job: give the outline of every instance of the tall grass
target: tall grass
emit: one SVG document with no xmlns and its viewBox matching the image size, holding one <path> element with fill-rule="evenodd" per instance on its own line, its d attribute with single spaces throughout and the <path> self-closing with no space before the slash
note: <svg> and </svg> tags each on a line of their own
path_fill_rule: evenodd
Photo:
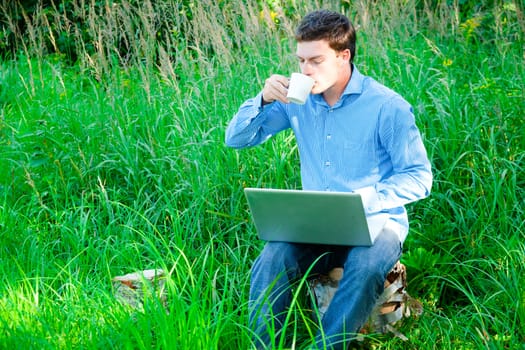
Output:
<svg viewBox="0 0 525 350">
<path fill-rule="evenodd" d="M 77 18 L 67 18 L 60 9 L 26 18 L 27 28 L 18 56 L 0 63 L 0 348 L 136 348 L 227 349 L 250 348 L 252 335 L 246 326 L 249 267 L 263 245 L 256 237 L 241 190 L 246 186 L 299 188 L 298 160 L 293 137 L 288 132 L 257 148 L 236 152 L 222 145 L 225 125 L 242 102 L 259 91 L 265 78 L 272 72 L 286 74 L 297 69 L 290 34 L 298 18 L 311 8 L 326 7 L 345 11 L 359 28 L 356 62 L 361 70 L 403 94 L 412 104 L 434 167 L 435 183 L 431 197 L 409 207 L 412 226 L 402 261 L 408 266 L 409 293 L 422 301 L 426 310 L 418 320 L 406 320 L 399 329 L 410 338 L 407 343 L 395 338 L 369 336 L 367 345 L 378 348 L 522 348 L 525 341 L 524 151 L 525 83 L 522 24 L 518 4 L 509 0 L 489 11 L 463 20 L 454 5 L 391 1 L 374 6 L 365 1 L 312 3 L 281 6 L 276 3 L 194 1 L 190 17 L 181 14 L 181 2 L 122 2 L 102 9 L 78 0 L 70 3 L 78 7 Z M 147 268 L 163 268 L 167 273 L 167 311 L 159 300 L 148 299 L 142 312 L 123 306 L 112 296 L 111 277 Z M 291 312 L 288 333 L 300 349 L 312 334 L 306 314 L 296 307 Z M 55 33 L 67 35 L 78 59 L 71 63 Z M 88 34 L 75 31 L 75 20 L 88 23 Z M 43 51 L 45 41 L 56 44 L 58 55 Z"/>
</svg>

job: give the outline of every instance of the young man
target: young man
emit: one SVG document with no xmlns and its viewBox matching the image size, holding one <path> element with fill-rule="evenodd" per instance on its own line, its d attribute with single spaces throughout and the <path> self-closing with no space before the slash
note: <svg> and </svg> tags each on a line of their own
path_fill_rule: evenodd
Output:
<svg viewBox="0 0 525 350">
<path fill-rule="evenodd" d="M 359 72 L 353 63 L 355 55 L 355 31 L 348 18 L 336 12 L 321 10 L 306 15 L 296 30 L 296 53 L 302 73 L 315 79 L 315 84 L 305 105 L 293 104 L 286 100 L 288 77 L 273 74 L 266 80 L 262 92 L 245 102 L 231 121 L 226 131 L 226 144 L 231 147 L 240 148 L 255 146 L 281 131 L 291 127 L 295 135 L 300 156 L 302 186 L 304 190 L 341 191 L 353 191 L 361 194 L 367 215 L 387 214 L 389 219 L 373 245 L 369 247 L 342 247 L 274 242 L 268 242 L 252 268 L 250 293 L 251 311 L 250 320 L 259 346 L 270 346 L 277 341 L 292 295 L 290 286 L 313 265 L 312 273 L 326 273 L 336 266 L 344 266 L 344 273 L 339 288 L 321 322 L 321 329 L 316 340 L 318 348 L 343 349 L 365 323 L 378 297 L 382 292 L 386 275 L 400 257 L 403 243 L 408 233 L 408 219 L 404 205 L 429 195 L 432 182 L 431 167 L 410 105 L 398 94 Z"/>
</svg>

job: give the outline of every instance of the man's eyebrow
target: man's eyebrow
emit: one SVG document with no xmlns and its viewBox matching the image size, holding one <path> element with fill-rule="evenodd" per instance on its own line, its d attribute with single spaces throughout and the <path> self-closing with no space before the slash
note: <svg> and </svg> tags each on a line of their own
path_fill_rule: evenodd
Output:
<svg viewBox="0 0 525 350">
<path fill-rule="evenodd" d="M 320 58 L 324 58 L 324 55 L 320 55 L 309 57 L 302 57 L 296 54 L 295 56 L 300 59 L 302 59 L 315 60 Z"/>
</svg>

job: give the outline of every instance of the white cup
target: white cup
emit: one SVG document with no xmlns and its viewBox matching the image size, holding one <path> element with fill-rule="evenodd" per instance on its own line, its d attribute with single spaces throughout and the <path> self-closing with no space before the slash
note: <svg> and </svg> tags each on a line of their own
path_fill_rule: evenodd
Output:
<svg viewBox="0 0 525 350">
<path fill-rule="evenodd" d="M 298 104 L 304 104 L 308 96 L 311 91 L 315 81 L 314 79 L 310 77 L 300 73 L 292 73 L 288 88 L 287 99 L 292 102 Z"/>
</svg>

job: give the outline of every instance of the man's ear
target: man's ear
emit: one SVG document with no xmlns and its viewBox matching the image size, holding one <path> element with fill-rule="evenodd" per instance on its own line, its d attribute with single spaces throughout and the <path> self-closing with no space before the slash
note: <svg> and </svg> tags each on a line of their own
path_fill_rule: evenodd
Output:
<svg viewBox="0 0 525 350">
<path fill-rule="evenodd" d="M 345 49 L 345 50 L 340 51 L 340 55 L 342 59 L 341 65 L 349 64 L 349 63 L 351 60 L 351 53 L 349 49 Z"/>
<path fill-rule="evenodd" d="M 343 49 L 343 55 L 344 53 L 343 58 L 348 62 L 350 62 L 352 57 L 351 58 L 351 53 L 349 49 L 345 49 L 344 51 Z"/>
</svg>

